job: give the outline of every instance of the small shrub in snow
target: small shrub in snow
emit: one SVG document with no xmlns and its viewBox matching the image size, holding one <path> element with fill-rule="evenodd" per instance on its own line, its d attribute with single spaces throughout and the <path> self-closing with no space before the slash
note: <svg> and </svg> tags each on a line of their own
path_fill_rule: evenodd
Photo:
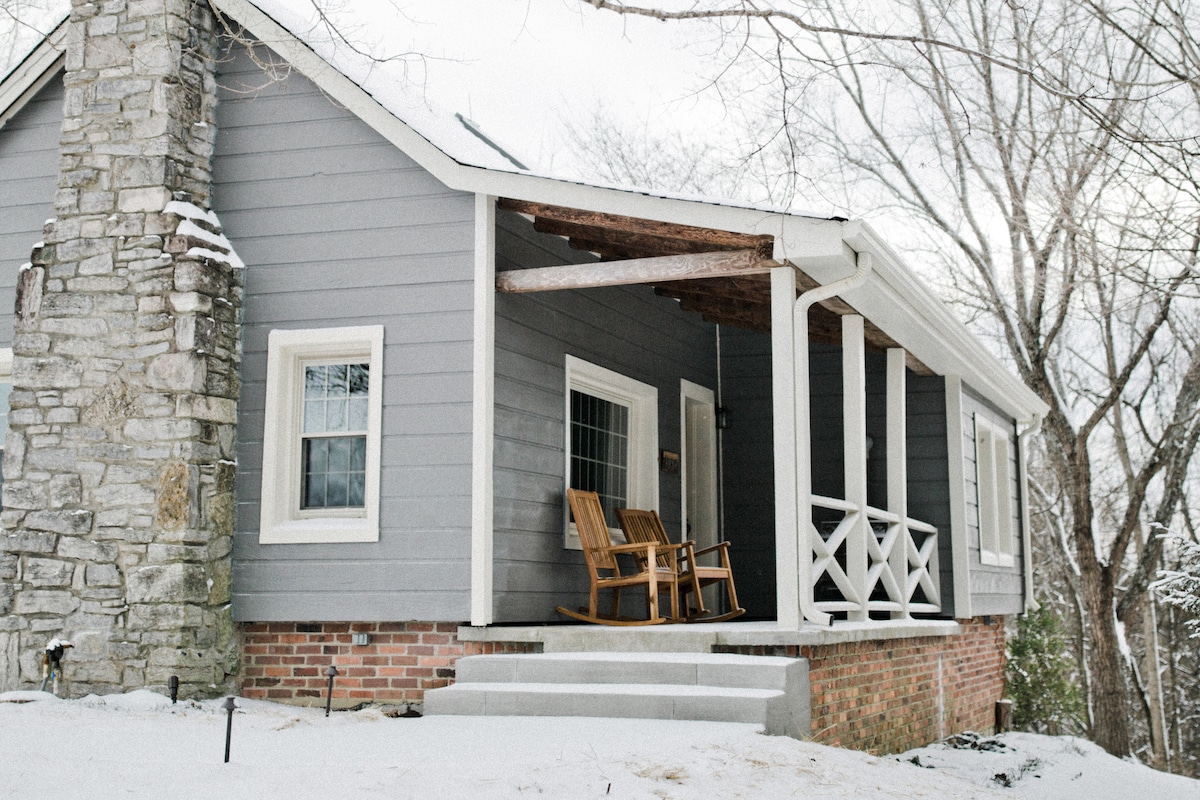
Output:
<svg viewBox="0 0 1200 800">
<path fill-rule="evenodd" d="M 1013 723 L 1016 728 L 1041 733 L 1057 734 L 1080 730 L 1084 710 L 1083 697 L 1075 677 L 1075 665 L 1067 650 L 1057 617 L 1048 605 L 1043 605 L 1036 611 L 1027 613 L 1018 620 L 1017 635 L 1008 643 L 1008 659 L 1006 671 L 1006 693 L 1013 701 Z"/>
</svg>

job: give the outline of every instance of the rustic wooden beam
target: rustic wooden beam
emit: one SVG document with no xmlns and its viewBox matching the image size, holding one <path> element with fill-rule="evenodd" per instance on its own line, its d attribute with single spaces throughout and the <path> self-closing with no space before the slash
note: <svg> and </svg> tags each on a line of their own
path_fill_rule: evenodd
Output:
<svg viewBox="0 0 1200 800">
<path fill-rule="evenodd" d="M 534 220 L 534 229 L 538 232 L 565 237 L 570 239 L 593 243 L 604 252 L 614 249 L 626 252 L 639 252 L 642 257 L 647 257 L 708 252 L 724 249 L 751 249 L 745 246 L 729 248 L 714 246 L 712 242 L 699 239 L 648 234 L 628 231 L 621 229 L 577 224 L 539 217 Z M 773 254 L 769 252 L 759 254 L 769 257 Z"/>
<path fill-rule="evenodd" d="M 646 284 L 684 279 L 698 279 L 768 271 L 777 264 L 772 261 L 762 259 L 755 250 L 739 250 L 587 264 L 505 271 L 497 274 L 496 283 L 498 291 L 505 293 L 518 293 L 637 284 Z"/>
<path fill-rule="evenodd" d="M 711 245 L 711 249 L 729 248 L 748 249 L 758 249 L 768 256 L 774 240 L 773 236 L 748 234 L 676 224 L 612 214 L 607 214 L 500 197 L 497 203 L 498 208 L 541 218 L 583 225 L 620 230 L 628 232 L 705 242 Z"/>
</svg>

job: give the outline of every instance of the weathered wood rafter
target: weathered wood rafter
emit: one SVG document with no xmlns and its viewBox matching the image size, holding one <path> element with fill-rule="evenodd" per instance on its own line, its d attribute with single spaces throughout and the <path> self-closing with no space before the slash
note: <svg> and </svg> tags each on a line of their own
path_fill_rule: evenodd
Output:
<svg viewBox="0 0 1200 800">
<path fill-rule="evenodd" d="M 586 242 L 592 245 L 586 249 L 606 254 L 614 248 L 627 252 L 635 252 L 645 256 L 657 256 L 711 252 L 715 250 L 742 249 L 755 249 L 766 259 L 772 255 L 770 251 L 762 252 L 765 248 L 753 242 L 745 242 L 749 247 L 735 248 L 714 246 L 712 242 L 699 239 L 641 233 L 590 225 L 583 225 L 536 217 L 533 228 L 539 232 L 570 238 L 573 247 L 584 249 L 576 244 Z"/>
<path fill-rule="evenodd" d="M 621 237 L 644 236 L 703 244 L 703 251 L 735 249 L 755 249 L 764 257 L 772 256 L 773 236 L 749 234 L 683 225 L 612 214 L 607 214 L 525 201 L 501 198 L 496 205 L 501 209 L 532 216 L 544 226 L 550 221 L 609 231 L 609 236 L 583 236 L 594 241 L 620 243 Z"/>
</svg>

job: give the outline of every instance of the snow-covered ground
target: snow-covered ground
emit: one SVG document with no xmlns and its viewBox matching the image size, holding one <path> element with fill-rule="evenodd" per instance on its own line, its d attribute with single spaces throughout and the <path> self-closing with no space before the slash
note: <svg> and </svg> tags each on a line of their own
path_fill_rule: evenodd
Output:
<svg viewBox="0 0 1200 800">
<path fill-rule="evenodd" d="M 1113 758 L 1083 740 L 1009 733 L 987 749 L 939 745 L 884 758 L 761 734 L 754 725 L 570 718 L 387 717 L 377 710 L 333 713 L 240 699 L 234 715 L 230 764 L 223 763 L 226 716 L 218 701 L 171 703 L 157 694 L 141 692 L 68 701 L 33 692 L 0 693 L 0 797 L 129 798 L 282 798 L 289 800 L 343 798 L 512 798 L 539 795 L 550 798 L 923 798 L 927 800 L 969 800 L 973 798 L 1200 799 L 1200 784 Z M 1012 787 L 1002 786 L 995 776 L 1004 775 Z"/>
</svg>

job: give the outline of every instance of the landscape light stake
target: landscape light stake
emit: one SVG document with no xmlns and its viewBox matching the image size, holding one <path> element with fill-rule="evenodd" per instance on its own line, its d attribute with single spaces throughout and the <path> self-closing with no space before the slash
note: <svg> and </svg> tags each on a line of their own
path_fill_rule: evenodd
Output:
<svg viewBox="0 0 1200 800">
<path fill-rule="evenodd" d="M 334 683 L 334 678 L 338 675 L 338 671 L 336 667 L 332 665 L 326 669 L 325 674 L 328 678 L 327 702 L 325 712 L 325 716 L 328 717 L 330 713 L 333 687 Z"/>
<path fill-rule="evenodd" d="M 233 696 L 230 696 L 225 699 L 221 707 L 228 711 L 225 745 L 224 763 L 229 763 L 230 749 L 232 722 L 233 713 L 236 707 Z"/>
<path fill-rule="evenodd" d="M 168 677 L 168 684 L 169 694 L 172 704 L 176 704 L 178 695 L 179 685 L 179 680 L 178 676 L 173 675 Z"/>
</svg>

